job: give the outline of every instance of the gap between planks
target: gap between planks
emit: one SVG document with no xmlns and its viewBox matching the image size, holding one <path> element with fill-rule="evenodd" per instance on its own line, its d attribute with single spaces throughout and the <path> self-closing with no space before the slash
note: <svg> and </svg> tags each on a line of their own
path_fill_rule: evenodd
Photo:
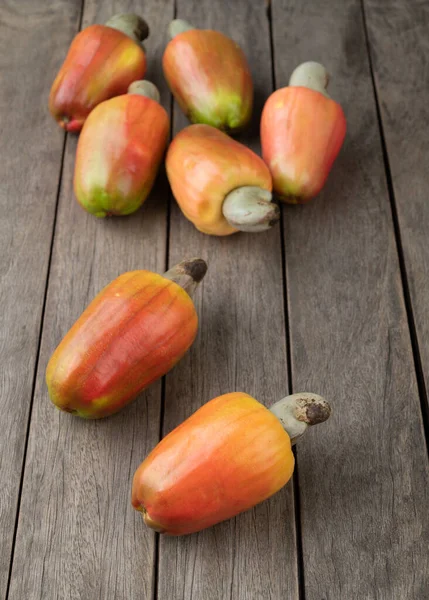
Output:
<svg viewBox="0 0 429 600">
<path fill-rule="evenodd" d="M 160 553 L 160 534 L 156 531 L 155 536 L 154 559 L 152 600 L 158 600 L 158 585 L 159 575 Z M 170 236 L 171 214 L 172 193 L 170 188 L 168 192 L 166 223 L 166 240 L 165 263 L 165 273 L 170 267 Z M 163 436 L 164 415 L 165 411 L 166 383 L 166 375 L 162 376 L 161 391 L 161 404 L 160 409 L 159 432 L 158 438 L 161 440 Z M 174 98 L 170 92 L 170 118 L 169 143 L 171 143 L 173 136 L 174 102 Z M 177 18 L 177 0 L 174 0 L 173 7 L 173 19 Z"/>
<path fill-rule="evenodd" d="M 300 600 L 305 600 L 305 572 L 302 537 L 301 520 L 301 502 L 299 484 L 299 468 L 297 448 L 296 445 L 293 449 L 295 460 L 295 467 L 292 479 L 293 489 L 295 526 L 296 534 L 297 568 L 298 582 L 298 592 Z M 284 225 L 284 209 L 280 201 L 281 217 L 279 222 L 280 230 L 280 239 L 282 258 L 282 275 L 284 295 L 284 309 L 285 327 L 286 353 L 288 377 L 288 384 L 289 394 L 293 394 L 293 381 L 292 370 L 290 320 L 288 306 L 288 284 L 286 264 L 286 249 Z M 273 34 L 272 15 L 272 9 L 271 0 L 266 0 L 266 14 L 268 23 L 270 43 L 271 63 L 271 71 L 272 89 L 274 92 L 277 88 L 275 69 L 275 50 Z"/>
</svg>

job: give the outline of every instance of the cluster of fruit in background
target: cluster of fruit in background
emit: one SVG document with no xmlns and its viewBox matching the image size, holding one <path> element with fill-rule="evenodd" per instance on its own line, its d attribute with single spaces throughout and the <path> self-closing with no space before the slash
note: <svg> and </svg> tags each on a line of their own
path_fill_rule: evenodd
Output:
<svg viewBox="0 0 429 600">
<path fill-rule="evenodd" d="M 272 195 L 288 203 L 305 203 L 320 192 L 345 138 L 346 124 L 342 108 L 327 95 L 328 73 L 320 63 L 306 62 L 295 69 L 287 87 L 275 91 L 266 101 L 261 118 L 262 158 L 230 136 L 248 125 L 253 105 L 253 82 L 246 59 L 238 44 L 218 31 L 196 29 L 183 20 L 174 20 L 169 26 L 170 40 L 163 55 L 163 72 L 176 101 L 192 123 L 175 136 L 166 153 L 166 170 L 172 193 L 185 216 L 203 233 L 224 236 L 240 231 L 257 232 L 271 228 L 281 215 Z M 146 524 L 157 531 L 175 535 L 195 532 L 240 513 L 271 496 L 287 483 L 293 473 L 294 459 L 291 446 L 309 426 L 325 421 L 331 413 L 328 402 L 316 394 L 302 393 L 285 397 L 268 409 L 246 393 L 234 392 L 211 400 L 158 444 L 135 473 L 132 489 L 132 505 L 142 513 Z M 146 58 L 142 41 L 150 34 L 146 22 L 136 15 L 122 14 L 113 17 L 104 25 L 90 25 L 76 36 L 50 91 L 49 108 L 56 121 L 68 132 L 79 133 L 73 186 L 79 205 L 97 217 L 132 214 L 140 207 L 150 193 L 169 142 L 169 116 L 160 103 L 159 91 L 145 78 Z M 167 373 L 184 355 L 195 339 L 199 322 L 191 296 L 208 269 L 202 258 L 184 260 L 163 275 L 142 270 L 125 273 L 106 286 L 95 298 L 60 343 L 48 363 L 46 378 L 51 400 L 60 410 L 86 418 L 103 418 L 120 410 L 153 382 Z"/>
</svg>

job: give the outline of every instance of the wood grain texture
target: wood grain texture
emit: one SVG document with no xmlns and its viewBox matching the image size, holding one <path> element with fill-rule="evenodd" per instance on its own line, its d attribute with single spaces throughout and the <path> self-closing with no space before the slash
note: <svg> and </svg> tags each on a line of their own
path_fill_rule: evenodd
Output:
<svg viewBox="0 0 429 600">
<path fill-rule="evenodd" d="M 102 421 L 86 422 L 57 411 L 49 401 L 44 378 L 47 361 L 57 344 L 97 292 L 113 278 L 128 270 L 144 268 L 163 273 L 166 260 L 166 179 L 161 177 L 156 188 L 141 210 L 129 217 L 99 220 L 82 210 L 73 196 L 72 183 L 76 138 L 68 137 L 47 302 L 25 473 L 9 600 L 100 599 L 130 600 L 152 598 L 155 536 L 147 530 L 130 503 L 131 483 L 134 470 L 159 438 L 161 382 L 156 383 L 134 403 L 116 416 Z M 144 14 L 154 34 L 146 43 L 149 66 L 148 76 L 161 88 L 164 105 L 169 109 L 170 97 L 161 76 L 160 61 L 164 40 L 162 34 L 173 14 L 173 2 L 146 1 L 143 8 L 139 2 L 90 2 L 86 0 L 83 25 L 104 21 L 115 12 L 134 10 Z M 53 79 L 55 69 L 51 68 L 48 79 Z"/>
<path fill-rule="evenodd" d="M 34 374 L 37 357 L 40 326 L 51 244 L 64 138 L 64 134 L 54 125 L 47 108 L 51 72 L 59 67 L 61 54 L 65 51 L 78 26 L 81 1 L 60 0 L 50 3 L 24 0 L 18 3 L 7 1 L 0 4 L 0 113 L 1 117 L 0 152 L 0 204 L 1 208 L 0 231 L 0 361 L 1 367 L 0 388 L 1 392 L 0 435 L 0 598 L 5 596 L 9 570 Z"/>
<path fill-rule="evenodd" d="M 333 414 L 329 422 L 312 433 L 298 449 L 305 592 L 305 600 L 342 600 L 350 598 L 386 600 L 423 600 L 429 596 L 429 528 L 427 509 L 429 501 L 428 468 L 415 375 L 384 168 L 366 48 L 360 3 L 353 0 L 333 0 L 327 3 L 272 1 L 277 87 L 286 85 L 292 69 L 303 60 L 320 60 L 332 74 L 331 95 L 343 105 L 349 125 L 345 146 L 322 194 L 306 207 L 288 207 L 285 212 L 285 227 L 289 314 L 291 326 L 292 368 L 294 392 L 304 388 L 320 393 L 332 401 Z"/>
<path fill-rule="evenodd" d="M 245 391 L 269 405 L 287 393 L 288 385 L 281 258 L 280 229 L 276 228 L 264 234 L 235 234 L 222 239 L 201 234 L 187 221 L 173 201 L 170 230 L 170 265 L 179 259 L 185 250 L 189 256 L 202 256 L 208 262 L 208 271 L 196 298 L 201 323 L 199 336 L 189 354 L 166 378 L 164 434 L 171 430 L 205 402 L 220 394 L 232 391 Z M 173 600 L 191 599 L 226 600 L 298 598 L 297 564 L 293 497 L 293 488 L 291 483 L 269 501 L 238 517 L 195 535 L 179 538 L 161 537 L 158 598 Z M 176 16 L 189 20 L 196 26 L 217 29 L 234 38 L 246 52 L 257 89 L 253 123 L 245 140 L 258 152 L 259 119 L 262 103 L 272 89 L 268 23 L 263 2 L 234 1 L 233 14 L 229 3 L 206 0 L 178 0 Z M 174 109 L 174 129 L 175 133 L 188 124 L 176 103 Z"/>
<path fill-rule="evenodd" d="M 428 196 L 429 180 L 429 142 L 425 127 L 429 120 L 429 109 L 427 98 L 429 83 L 428 69 L 429 61 L 429 3 L 419 0 L 387 0 L 381 4 L 373 1 L 364 2 L 373 68 L 390 168 L 406 269 L 426 389 L 429 385 L 429 283 L 429 250 L 427 242 L 427 234 L 429 226 Z"/>
</svg>

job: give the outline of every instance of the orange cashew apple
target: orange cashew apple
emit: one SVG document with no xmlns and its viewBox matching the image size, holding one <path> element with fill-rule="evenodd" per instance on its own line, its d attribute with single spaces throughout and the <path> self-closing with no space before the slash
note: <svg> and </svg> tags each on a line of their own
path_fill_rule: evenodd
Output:
<svg viewBox="0 0 429 600">
<path fill-rule="evenodd" d="M 207 265 L 201 258 L 181 262 L 162 276 L 145 270 L 124 273 L 107 285 L 94 299 L 69 331 L 51 356 L 46 371 L 46 381 L 51 400 L 61 410 L 86 418 L 94 419 L 111 415 L 129 403 L 146 387 L 169 371 L 183 356 L 192 344 L 197 333 L 198 319 L 191 295 L 206 273 Z"/>
<path fill-rule="evenodd" d="M 278 221 L 280 214 L 278 206 L 273 202 L 271 193 L 272 185 L 270 172 L 262 159 L 251 150 L 217 129 L 207 125 L 196 124 L 187 127 L 178 133 L 170 145 L 166 158 L 166 170 L 173 194 L 183 213 L 201 232 L 213 235 L 224 236 L 239 231 L 257 232 L 266 230 Z"/>
<path fill-rule="evenodd" d="M 144 78 L 146 70 L 146 58 L 144 49 L 141 43 L 149 34 L 148 26 L 143 19 L 133 14 L 117 14 L 104 25 L 92 25 L 82 30 L 73 40 L 65 60 L 58 73 L 50 91 L 49 102 L 49 110 L 61 127 L 70 132 L 79 132 L 86 118 L 97 104 L 114 96 L 126 93 L 128 87 L 133 81 Z"/>
<path fill-rule="evenodd" d="M 137 210 L 143 203 L 152 189 L 169 138 L 169 118 L 165 110 L 159 103 L 159 91 L 150 81 L 136 81 L 131 84 L 127 94 L 116 97 L 99 104 L 87 118 L 78 141 L 74 178 L 74 189 L 77 200 L 84 209 L 98 217 L 113 215 L 127 215 Z"/>
<path fill-rule="evenodd" d="M 276 91 L 266 100 L 261 119 L 261 140 L 263 157 L 272 175 L 274 192 L 286 203 L 305 203 L 318 194 L 324 185 L 334 161 L 340 150 L 346 133 L 346 120 L 341 106 L 329 97 L 326 91 L 329 79 L 326 69 L 320 63 L 308 62 L 297 67 L 290 78 L 289 86 Z"/>
<path fill-rule="evenodd" d="M 253 85 L 249 67 L 245 56 L 236 42 L 218 31 L 197 29 L 184 20 L 176 19 L 170 24 L 169 31 L 171 39 L 165 50 L 163 58 L 163 71 L 169 86 L 180 107 L 191 122 L 211 125 L 229 133 L 234 133 L 244 128 L 251 118 L 253 99 Z"/>
<path fill-rule="evenodd" d="M 173 535 L 193 533 L 235 516 L 270 497 L 284 486 L 291 477 L 294 469 L 294 457 L 291 446 L 304 433 L 308 426 L 323 422 L 329 417 L 331 409 L 326 400 L 315 394 L 304 393 L 291 395 L 274 404 L 270 410 L 245 393 L 235 392 L 217 397 L 204 405 L 162 440 L 142 463 L 135 473 L 132 488 L 132 506 L 141 512 L 146 525 L 158 532 Z"/>
</svg>

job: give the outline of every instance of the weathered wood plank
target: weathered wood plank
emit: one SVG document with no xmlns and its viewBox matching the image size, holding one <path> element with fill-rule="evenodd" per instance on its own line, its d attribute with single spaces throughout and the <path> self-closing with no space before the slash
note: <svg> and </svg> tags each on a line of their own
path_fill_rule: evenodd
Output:
<svg viewBox="0 0 429 600">
<path fill-rule="evenodd" d="M 328 3 L 273 1 L 273 17 L 277 86 L 286 85 L 292 69 L 303 60 L 321 60 L 332 73 L 331 95 L 343 104 L 349 124 L 346 144 L 324 192 L 307 207 L 287 207 L 284 218 L 291 332 L 293 386 L 297 390 L 305 388 L 320 392 L 333 402 L 334 412 L 329 424 L 315 431 L 298 449 L 305 592 L 306 600 L 358 598 L 385 600 L 422 600 L 429 595 L 428 519 L 429 481 L 419 402 L 393 228 L 366 48 L 360 1 L 332 0 Z"/>
<path fill-rule="evenodd" d="M 370 0 L 364 3 L 373 68 L 390 168 L 409 288 L 426 389 L 429 385 L 429 300 L 429 284 L 427 274 L 429 270 L 429 251 L 427 243 L 427 234 L 429 227 L 428 195 L 429 181 L 428 165 L 429 159 L 429 145 L 425 126 L 429 120 L 427 67 L 429 60 L 429 3 L 416 0 L 389 0 L 381 4 Z"/>
<path fill-rule="evenodd" d="M 216 238 L 201 234 L 187 221 L 173 202 L 170 231 L 170 265 L 179 259 L 185 251 L 189 256 L 202 256 L 209 263 L 208 273 L 196 298 L 201 323 L 199 337 L 187 357 L 167 376 L 165 407 L 164 434 L 171 430 L 206 401 L 220 394 L 235 390 L 242 390 L 269 404 L 286 394 L 288 386 L 281 260 L 280 229 L 275 229 L 265 234 L 238 234 L 225 238 Z M 181 538 L 161 537 L 158 598 L 173 600 L 196 598 L 204 600 L 298 598 L 297 564 L 292 483 L 284 490 L 252 511 L 198 534 Z M 268 23 L 263 2 L 238 1 L 233 4 L 208 0 L 178 1 L 177 17 L 187 19 L 197 26 L 218 29 L 231 36 L 241 45 L 249 60 L 257 89 L 253 125 L 246 140 L 258 151 L 258 127 L 262 102 L 272 89 Z M 175 133 L 188 123 L 175 104 L 174 111 L 174 127 Z"/>
<path fill-rule="evenodd" d="M 0 598 L 5 596 L 9 570 L 34 374 L 37 358 L 40 329 L 62 158 L 64 135 L 59 128 L 54 126 L 47 109 L 47 96 L 50 84 L 50 73 L 58 69 L 60 58 L 78 27 L 81 0 L 70 2 L 59 0 L 49 3 L 36 0 L 24 0 L 19 3 L 7 1 L 0 4 L 0 156 L 0 204 L 1 208 L 0 231 L 0 362 L 1 366 L 0 461 Z"/>
<path fill-rule="evenodd" d="M 56 411 L 48 399 L 44 378 L 47 360 L 59 341 L 96 293 L 113 278 L 127 270 L 145 268 L 163 272 L 166 260 L 166 182 L 164 176 L 142 210 L 130 217 L 101 221 L 84 212 L 73 198 L 72 181 L 76 138 L 68 137 L 46 310 L 24 482 L 10 595 L 10 600 L 101 599 L 129 600 L 152 597 L 155 536 L 145 529 L 130 503 L 131 482 L 134 471 L 143 457 L 158 441 L 161 383 L 155 384 L 136 402 L 115 417 L 98 422 L 85 422 Z M 173 14 L 172 0 L 139 2 L 90 2 L 86 0 L 83 25 L 104 21 L 115 12 L 135 10 L 145 15 L 153 33 L 146 44 L 149 62 L 148 76 L 161 88 L 164 105 L 169 109 L 170 97 L 161 75 L 160 58 L 164 42 L 163 34 Z M 55 74 L 51 69 L 49 79 Z"/>
</svg>

